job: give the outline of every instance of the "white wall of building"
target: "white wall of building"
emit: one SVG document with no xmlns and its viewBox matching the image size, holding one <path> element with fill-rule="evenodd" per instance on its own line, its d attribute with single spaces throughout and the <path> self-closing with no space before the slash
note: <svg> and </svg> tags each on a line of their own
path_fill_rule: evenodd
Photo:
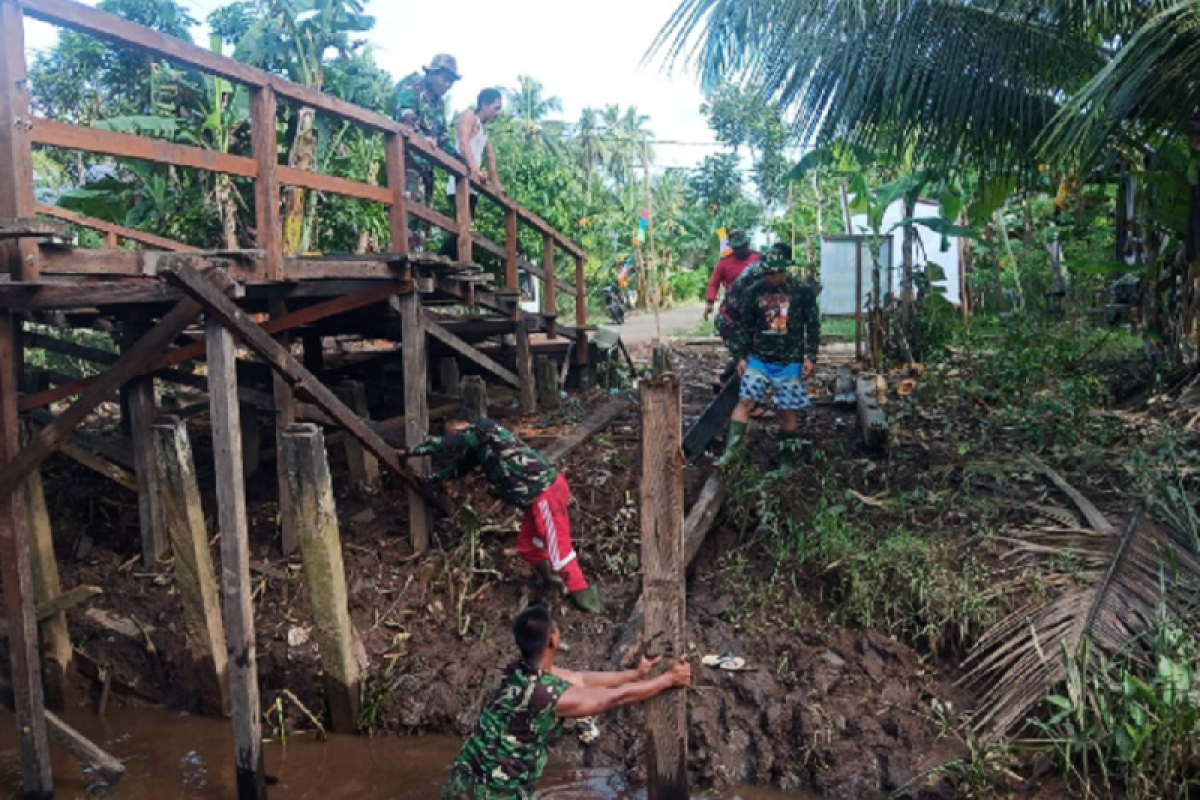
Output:
<svg viewBox="0 0 1200 800">
<path fill-rule="evenodd" d="M 946 279 L 940 282 L 946 292 L 946 299 L 955 304 L 959 304 L 961 279 L 959 239 L 955 237 L 947 237 L 949 249 L 942 252 L 942 236 L 918 224 L 915 229 L 919 243 L 915 251 L 914 262 L 918 267 L 930 261 L 937 264 L 945 271 Z M 903 260 L 903 228 L 898 228 L 891 233 L 893 252 L 893 291 L 898 291 L 900 286 Z M 897 200 L 887 210 L 884 217 L 883 230 L 888 230 L 905 218 L 903 200 Z M 938 216 L 938 203 L 921 199 L 916 208 L 915 218 Z M 869 233 L 866 214 L 852 215 L 855 234 Z"/>
</svg>

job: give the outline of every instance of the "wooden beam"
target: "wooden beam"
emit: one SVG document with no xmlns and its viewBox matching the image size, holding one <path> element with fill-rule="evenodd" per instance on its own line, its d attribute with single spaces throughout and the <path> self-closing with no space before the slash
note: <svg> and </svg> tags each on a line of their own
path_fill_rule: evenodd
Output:
<svg viewBox="0 0 1200 800">
<path fill-rule="evenodd" d="M 257 354 L 296 389 L 309 396 L 320 410 L 358 439 L 382 462 L 412 488 L 422 493 L 444 510 L 449 511 L 448 506 L 429 491 L 419 479 L 401 465 L 397 453 L 375 434 L 326 387 L 271 336 L 269 331 L 257 325 L 212 283 L 204 277 L 192 265 L 184 263 L 167 275 L 167 279 L 175 284 L 207 310 L 207 316 L 215 318 L 237 334 L 242 343 Z"/>
<path fill-rule="evenodd" d="M 529 332 L 522 311 L 518 310 L 517 315 L 518 324 L 515 331 L 516 347 L 516 357 L 518 369 L 519 379 L 516 385 L 520 390 L 522 411 L 527 414 L 537 413 L 536 381 L 534 376 L 533 361 Z"/>
<path fill-rule="evenodd" d="M 176 303 L 183 297 L 182 293 L 157 281 L 130 281 L 62 284 L 58 283 L 0 283 L 0 306 L 20 310 L 68 310 L 86 308 L 100 308 L 113 305 L 164 304 Z"/>
<path fill-rule="evenodd" d="M 505 210 L 505 287 L 511 290 L 519 289 L 519 269 L 520 265 L 519 250 L 519 219 L 515 208 L 510 208 Z"/>
<path fill-rule="evenodd" d="M 152 429 L 157 414 L 154 377 L 138 374 L 124 384 L 129 411 L 130 431 L 138 488 L 139 523 L 144 567 L 152 567 L 170 553 L 170 539 L 167 529 Z M 148 330 L 143 320 L 126 317 L 122 350 L 129 353 Z"/>
<path fill-rule="evenodd" d="M 671 660 L 687 653 L 686 625 L 682 445 L 680 384 L 674 374 L 641 382 L 642 421 L 641 530 L 646 639 L 659 654 Z M 686 694 L 673 689 L 649 700 L 646 705 L 648 789 L 649 800 L 688 800 L 687 775 L 687 715 Z"/>
<path fill-rule="evenodd" d="M 346 460 L 352 484 L 358 487 L 374 488 L 379 482 L 378 461 L 365 450 L 360 442 L 352 437 L 347 437 L 345 443 Z M 365 388 L 361 381 L 345 381 L 336 393 L 348 407 L 364 420 L 370 419 Z"/>
<path fill-rule="evenodd" d="M 163 250 L 180 252 L 199 249 L 181 242 L 123 226 L 88 216 L 57 206 L 52 206 L 38 203 L 36 207 L 36 213 L 65 221 L 84 228 L 116 236 L 123 239 Z"/>
<path fill-rule="evenodd" d="M 149 361 L 168 347 L 200 314 L 203 306 L 192 300 L 184 300 L 177 305 L 152 329 L 125 352 L 112 368 L 95 379 L 83 390 L 78 400 L 65 410 L 28 445 L 0 469 L 0 496 L 7 495 L 29 472 L 39 466 L 69 438 L 73 430 L 102 402 L 134 376 L 145 373 Z M 7 313 L 0 310 L 0 317 L 8 317 Z"/>
<path fill-rule="evenodd" d="M 406 193 L 407 169 L 404 137 L 397 132 L 387 135 L 385 148 L 387 187 L 391 195 L 389 214 L 389 223 L 391 239 L 391 250 L 406 254 L 409 250 L 409 236 L 408 205 Z"/>
<path fill-rule="evenodd" d="M 429 425 L 427 388 L 428 372 L 426 332 L 431 324 L 424 317 L 424 310 L 418 295 L 409 295 L 399 300 L 402 329 L 404 378 L 405 445 L 410 449 L 424 441 L 428 434 Z M 409 519 L 411 543 L 414 553 L 424 553 L 430 545 L 432 521 L 425 503 L 418 492 L 410 490 L 408 494 Z M 430 474 L 430 458 L 416 458 L 409 461 L 415 475 L 425 478 Z"/>
<path fill-rule="evenodd" d="M 291 555 L 298 549 L 299 545 L 295 507 L 291 499 L 289 480 L 283 460 L 276 458 L 276 476 L 281 548 L 284 555 Z M 278 450 L 285 430 L 296 421 L 297 406 L 293 389 L 286 379 L 277 372 L 272 372 L 275 421 L 275 442 Z M 274 294 L 270 299 L 270 313 L 272 321 L 287 317 L 287 307 L 284 299 Z M 276 337 L 281 346 L 290 353 L 292 342 L 290 332 L 280 332 Z"/>
<path fill-rule="evenodd" d="M 31 238 L 32 239 L 71 238 L 71 231 L 67 226 L 53 222 L 36 218 L 0 218 L 0 240 L 5 240 Z"/>
<path fill-rule="evenodd" d="M 264 267 L 267 274 L 273 280 L 284 280 L 284 265 L 278 167 L 278 148 L 275 92 L 269 87 L 254 87 L 250 89 L 251 143 L 253 157 L 257 165 L 257 175 L 255 181 L 255 212 L 257 244 L 264 252 Z"/>
<path fill-rule="evenodd" d="M 439 362 L 439 388 L 442 394 L 452 397 L 461 397 L 461 376 L 457 357 L 442 357 Z"/>
<path fill-rule="evenodd" d="M 300 187 L 314 191 L 345 196 L 388 205 L 392 202 L 392 195 L 388 188 L 281 165 L 277 167 L 278 180 L 280 184 Z"/>
<path fill-rule="evenodd" d="M 36 619 L 39 623 L 70 610 L 104 593 L 100 587 L 85 585 L 81 585 L 73 588 L 37 605 L 35 611 Z M 7 639 L 10 633 L 9 623 L 5 620 L 0 620 L 0 640 Z"/>
<path fill-rule="evenodd" d="M 630 401 L 622 399 L 614 399 L 595 412 L 581 425 L 568 435 L 559 437 L 549 446 L 541 452 L 552 464 L 560 465 L 572 451 L 606 428 L 619 417 L 628 412 L 634 406 Z"/>
<path fill-rule="evenodd" d="M 261 730 L 261 709 L 256 660 L 256 644 L 244 478 L 242 470 L 241 441 L 234 338 L 221 319 L 210 311 L 206 316 L 206 337 L 219 531 L 221 547 L 221 568 L 230 692 L 234 730 L 236 779 L 239 800 L 265 800 L 266 795 Z M 211 284 L 215 295 L 225 299 Z M 197 272 L 195 279 L 207 283 Z"/>
<path fill-rule="evenodd" d="M 470 178 L 466 176 L 455 177 L 456 184 L 455 198 L 457 246 L 457 260 L 461 263 L 467 264 L 473 262 L 473 252 L 472 219 L 470 204 L 472 185 Z"/>
<path fill-rule="evenodd" d="M 555 238 L 548 234 L 543 237 L 542 270 L 544 274 L 544 291 L 542 299 L 542 310 L 548 319 L 547 338 L 552 340 L 556 338 L 557 298 L 557 282 L 555 256 Z"/>
<path fill-rule="evenodd" d="M 545 411 L 552 411 L 558 409 L 561 405 L 561 394 L 559 386 L 558 372 L 556 364 L 544 355 L 539 355 L 535 360 L 535 376 L 539 408 Z"/>
<path fill-rule="evenodd" d="M 515 387 L 521 387 L 521 377 L 501 365 L 437 323 L 426 319 L 424 325 L 425 332 L 460 355 L 481 367 Z"/>
<path fill-rule="evenodd" d="M 135 474 L 124 467 L 108 460 L 86 448 L 75 443 L 73 439 L 63 442 L 59 449 L 61 454 L 107 478 L 130 491 L 137 492 L 138 486 Z M 43 426 L 39 426 L 35 429 L 40 431 Z"/>
<path fill-rule="evenodd" d="M 11 2 L 2 2 L 0 6 L 0 218 L 33 218 L 35 204 L 31 141 L 29 133 L 30 107 L 25 58 L 24 23 L 21 6 Z M 35 242 L 28 240 L 0 241 L 0 273 L 7 273 L 15 281 L 35 281 L 39 279 L 38 251 Z"/>
<path fill-rule="evenodd" d="M 248 178 L 257 178 L 258 168 L 254 159 L 166 141 L 40 118 L 34 118 L 31 139 L 36 144 L 128 158 L 221 173 Z"/>
</svg>

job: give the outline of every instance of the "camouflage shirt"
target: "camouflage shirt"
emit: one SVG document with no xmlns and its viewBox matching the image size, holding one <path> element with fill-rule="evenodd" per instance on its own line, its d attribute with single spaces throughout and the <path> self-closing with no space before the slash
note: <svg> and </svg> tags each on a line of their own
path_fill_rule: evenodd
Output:
<svg viewBox="0 0 1200 800">
<path fill-rule="evenodd" d="M 396 119 L 420 134 L 433 139 L 442 150 L 449 150 L 451 145 L 443 100 L 430 89 L 424 75 L 414 72 L 400 82 L 397 89 L 397 104 Z"/>
<path fill-rule="evenodd" d="M 452 774 L 442 793 L 442 800 L 527 800 L 545 767 L 551 743 L 562 733 L 562 723 L 555 714 L 556 704 L 570 685 L 566 680 L 533 667 L 522 661 L 516 661 L 506 668 L 497 691 L 483 711 L 474 731 L 465 743 L 452 769 Z"/>
<path fill-rule="evenodd" d="M 804 358 L 816 361 L 820 336 L 820 319 L 816 301 L 819 286 L 790 276 L 780 286 L 772 286 L 764 280 L 756 280 L 745 286 L 738 298 L 739 322 L 736 329 L 726 341 L 734 358 L 740 360 L 752 354 L 765 362 L 779 364 L 800 363 Z"/>
<path fill-rule="evenodd" d="M 452 465 L 436 474 L 435 479 L 461 478 L 480 466 L 505 500 L 520 508 L 528 508 L 547 490 L 559 474 L 540 453 L 526 445 L 513 433 L 489 418 L 483 418 L 456 436 L 434 437 L 411 450 L 411 455 L 422 456 L 458 451 L 463 453 Z"/>
<path fill-rule="evenodd" d="M 741 299 L 747 288 L 764 275 L 766 264 L 761 260 L 753 263 L 744 269 L 727 290 L 722 300 L 715 323 L 715 327 L 727 346 L 733 347 L 729 344 L 732 338 L 741 326 L 741 312 L 739 306 Z"/>
</svg>

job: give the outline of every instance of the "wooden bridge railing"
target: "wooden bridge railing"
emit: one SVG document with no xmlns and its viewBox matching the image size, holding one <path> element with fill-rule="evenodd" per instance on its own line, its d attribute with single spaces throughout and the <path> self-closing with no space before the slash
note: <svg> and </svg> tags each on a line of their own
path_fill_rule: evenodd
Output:
<svg viewBox="0 0 1200 800">
<path fill-rule="evenodd" d="M 0 91 L 6 94 L 0 109 L 14 112 L 10 143 L 0 148 L 0 184 L 9 178 L 18 191 L 29 195 L 25 208 L 103 232 L 110 247 L 120 238 L 158 249 L 192 249 L 181 243 L 33 203 L 30 159 L 33 144 L 161 163 L 253 179 L 255 190 L 256 225 L 266 278 L 277 282 L 288 279 L 284 254 L 279 186 L 287 185 L 379 203 L 390 207 L 390 252 L 407 253 L 410 216 L 458 236 L 458 261 L 471 262 L 476 247 L 504 260 L 506 288 L 518 289 L 518 270 L 523 268 L 544 282 L 543 312 L 554 316 L 559 288 L 575 293 L 577 326 L 586 325 L 585 251 L 535 214 L 489 186 L 472 182 L 465 163 L 433 146 L 406 126 L 386 117 L 72 0 L 0 0 L 7 9 L 0 14 Z M 166 141 L 33 117 L 28 104 L 22 15 L 122 45 L 244 85 L 250 90 L 252 156 L 242 156 Z M 280 97 L 384 135 L 386 143 L 386 185 L 380 186 L 278 164 L 276 103 Z M 453 176 L 457 184 L 454 219 L 405 197 L 407 159 L 415 154 Z M 468 198 L 473 190 L 499 205 L 505 216 L 505 240 L 502 246 L 473 232 Z M 518 247 L 518 232 L 522 225 L 540 233 L 543 242 L 540 265 L 521 258 Z M 39 279 L 38 258 L 31 252 L 14 271 L 13 280 L 34 281 Z M 559 278 L 556 254 L 561 249 L 575 264 L 574 283 Z"/>
</svg>

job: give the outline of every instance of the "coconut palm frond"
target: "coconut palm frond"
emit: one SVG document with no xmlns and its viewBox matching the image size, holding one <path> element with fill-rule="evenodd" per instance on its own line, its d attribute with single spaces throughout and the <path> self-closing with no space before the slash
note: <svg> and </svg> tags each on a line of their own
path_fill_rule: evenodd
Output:
<svg viewBox="0 0 1200 800">
<path fill-rule="evenodd" d="M 1181 0 L 1166 8 L 1148 21 L 1106 67 L 1094 76 L 1058 113 L 1042 142 L 1042 150 L 1047 157 L 1072 161 L 1084 167 L 1095 163 L 1111 139 L 1127 128 L 1152 134 L 1163 129 L 1175 133 L 1185 132 L 1187 123 L 1200 114 L 1200 83 L 1195 78 L 1200 72 L 1200 1 Z"/>
<path fill-rule="evenodd" d="M 1184 620 L 1200 598 L 1200 561 L 1173 534 L 1149 520 L 1140 509 L 1120 534 L 1078 529 L 1029 531 L 1012 540 L 1014 559 L 1043 563 L 1051 558 L 1070 565 L 1070 581 L 1053 599 L 1018 610 L 994 626 L 977 644 L 967 661 L 965 683 L 984 692 L 972 720 L 981 735 L 1000 736 L 1021 727 L 1048 692 L 1066 678 L 1064 653 L 1092 664 L 1124 654 L 1139 657 L 1142 638 L 1153 625 L 1160 607 Z"/>
</svg>

